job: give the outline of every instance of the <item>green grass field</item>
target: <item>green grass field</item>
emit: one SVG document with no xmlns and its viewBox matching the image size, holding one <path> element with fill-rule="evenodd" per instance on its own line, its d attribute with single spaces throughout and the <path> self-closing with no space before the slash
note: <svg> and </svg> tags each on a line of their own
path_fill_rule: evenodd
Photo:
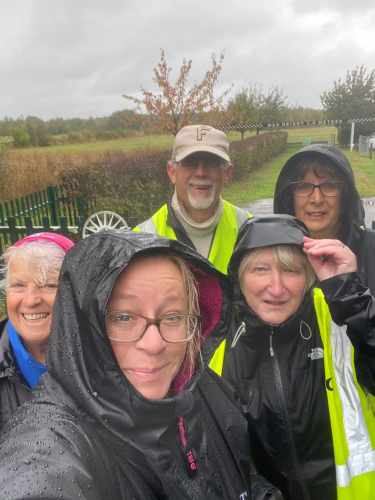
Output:
<svg viewBox="0 0 375 500">
<path fill-rule="evenodd" d="M 37 152 L 46 154 L 51 153 L 56 154 L 93 152 L 116 151 L 127 151 L 156 149 L 157 150 L 171 149 L 173 142 L 173 136 L 164 134 L 162 135 L 154 135 L 136 136 L 127 138 L 104 141 L 100 141 L 84 143 L 60 145 L 56 145 L 45 147 L 37 147 L 14 150 L 13 151 L 16 155 L 18 150 L 26 153 L 30 152 L 31 153 Z"/>
<path fill-rule="evenodd" d="M 166 134 L 154 135 L 134 136 L 127 138 L 74 144 L 58 145 L 36 148 L 14 149 L 14 155 L 19 151 L 23 153 L 33 152 L 58 154 L 86 152 L 121 151 L 127 151 L 156 149 L 158 150 L 171 149 L 173 144 L 173 136 Z M 302 143 L 307 137 L 315 142 L 321 140 L 325 141 L 329 140 L 332 136 L 336 136 L 336 128 L 332 127 L 317 127 L 313 128 L 297 128 L 288 130 L 288 143 L 295 143 L 297 142 Z M 236 132 L 230 132 L 229 137 L 231 141 L 240 140 L 240 133 Z M 246 133 L 245 138 L 255 135 L 254 131 Z"/>
</svg>

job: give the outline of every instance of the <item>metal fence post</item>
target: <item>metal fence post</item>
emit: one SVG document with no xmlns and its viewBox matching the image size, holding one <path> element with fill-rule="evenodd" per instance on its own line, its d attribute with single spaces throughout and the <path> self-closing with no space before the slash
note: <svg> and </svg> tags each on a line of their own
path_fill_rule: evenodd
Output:
<svg viewBox="0 0 375 500">
<path fill-rule="evenodd" d="M 19 237 L 17 232 L 16 225 L 15 217 L 9 216 L 11 217 L 8 217 L 7 223 L 9 227 L 9 231 L 10 239 L 11 243 L 13 244 L 17 241 Z"/>
<path fill-rule="evenodd" d="M 47 187 L 47 192 L 48 204 L 50 208 L 51 225 L 54 226 L 58 225 L 58 210 L 56 198 L 56 189 L 54 186 L 51 186 Z"/>
</svg>

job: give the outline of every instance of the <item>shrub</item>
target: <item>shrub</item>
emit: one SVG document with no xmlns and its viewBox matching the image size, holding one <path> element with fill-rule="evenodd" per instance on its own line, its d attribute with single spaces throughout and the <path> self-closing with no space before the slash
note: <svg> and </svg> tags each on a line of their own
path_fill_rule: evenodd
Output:
<svg viewBox="0 0 375 500">
<path fill-rule="evenodd" d="M 287 132 L 274 132 L 270 133 L 265 133 L 245 139 L 241 141 L 236 141 L 231 143 L 231 158 L 235 167 L 234 179 L 238 180 L 244 177 L 256 169 L 269 159 L 285 150 L 287 146 Z"/>
<path fill-rule="evenodd" d="M 154 151 L 145 153 L 136 152 L 132 154 L 123 152 L 108 152 L 101 154 L 93 154 L 90 161 L 87 157 L 84 162 L 81 154 L 81 162 L 65 162 L 64 167 L 58 172 L 59 184 L 63 185 L 72 196 L 79 196 L 88 201 L 94 202 L 96 210 L 113 210 L 124 216 L 129 224 L 134 225 L 149 217 L 155 210 L 167 200 L 171 192 L 171 188 L 166 171 L 166 164 L 170 155 L 169 151 Z"/>
</svg>

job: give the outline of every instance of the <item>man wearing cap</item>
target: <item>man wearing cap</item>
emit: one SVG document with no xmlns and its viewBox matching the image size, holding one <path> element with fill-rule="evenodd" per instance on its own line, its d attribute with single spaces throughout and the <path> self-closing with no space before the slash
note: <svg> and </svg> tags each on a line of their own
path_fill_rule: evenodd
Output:
<svg viewBox="0 0 375 500">
<path fill-rule="evenodd" d="M 249 216 L 247 212 L 235 206 L 220 197 L 225 184 L 230 180 L 233 169 L 229 155 L 229 142 L 225 133 L 207 125 L 190 125 L 182 128 L 176 136 L 173 149 L 172 158 L 167 165 L 167 173 L 175 188 L 172 198 L 147 220 L 134 229 L 154 233 L 173 239 L 177 239 L 196 249 L 200 254 L 209 259 L 216 268 L 225 273 L 237 238 L 239 228 Z"/>
</svg>

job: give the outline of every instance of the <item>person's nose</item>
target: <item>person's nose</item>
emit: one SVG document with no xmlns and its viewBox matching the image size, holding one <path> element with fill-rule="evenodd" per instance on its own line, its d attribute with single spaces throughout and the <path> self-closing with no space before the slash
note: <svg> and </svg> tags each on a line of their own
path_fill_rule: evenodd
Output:
<svg viewBox="0 0 375 500">
<path fill-rule="evenodd" d="M 283 277 L 281 271 L 276 269 L 271 274 L 269 286 L 268 288 L 270 293 L 275 297 L 282 295 L 285 289 L 283 281 Z"/>
<path fill-rule="evenodd" d="M 207 176 L 207 166 L 203 160 L 199 160 L 196 165 L 194 171 L 194 175 L 199 176 Z"/>
<path fill-rule="evenodd" d="M 141 339 L 137 343 L 137 347 L 146 351 L 152 354 L 157 354 L 161 352 L 165 349 L 167 343 L 164 340 L 161 336 L 158 326 L 154 324 L 147 325 L 147 327 L 145 332 Z"/>
<path fill-rule="evenodd" d="M 310 201 L 317 204 L 321 203 L 324 199 L 324 197 L 319 187 L 315 186 L 311 195 L 310 196 Z"/>
<path fill-rule="evenodd" d="M 42 289 L 39 287 L 35 285 L 31 285 L 26 288 L 25 293 L 23 299 L 23 303 L 28 306 L 31 307 L 38 305 L 42 302 Z"/>
</svg>

